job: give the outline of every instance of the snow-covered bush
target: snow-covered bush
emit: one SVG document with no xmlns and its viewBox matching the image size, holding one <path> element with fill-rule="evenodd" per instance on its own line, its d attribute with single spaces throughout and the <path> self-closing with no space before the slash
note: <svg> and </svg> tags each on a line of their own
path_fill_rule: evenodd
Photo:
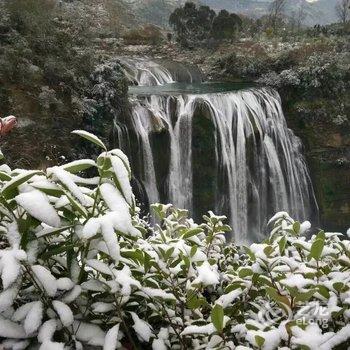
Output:
<svg viewBox="0 0 350 350">
<path fill-rule="evenodd" d="M 108 151 L 99 139 L 88 133 L 78 130 L 76 133 L 102 147 L 103 151 L 96 161 L 82 160 L 41 171 L 12 170 L 3 165 L 0 170 L 1 190 L 0 195 L 1 237 L 0 263 L 1 281 L 0 304 L 0 341 L 4 349 L 85 349 L 91 347 L 111 349 L 277 349 L 331 349 L 339 345 L 343 346 L 350 337 L 350 241 L 343 239 L 339 234 L 320 232 L 309 240 L 303 235 L 311 227 L 308 222 L 300 224 L 283 212 L 270 219 L 271 235 L 261 244 L 254 244 L 249 247 L 239 247 L 225 241 L 225 234 L 230 228 L 224 224 L 225 218 L 209 212 L 200 226 L 187 217 L 187 211 L 160 204 L 152 205 L 159 222 L 152 227 L 140 217 L 130 185 L 131 174 L 128 159 L 120 150 Z M 95 177 L 82 177 L 86 169 L 97 171 Z"/>
</svg>

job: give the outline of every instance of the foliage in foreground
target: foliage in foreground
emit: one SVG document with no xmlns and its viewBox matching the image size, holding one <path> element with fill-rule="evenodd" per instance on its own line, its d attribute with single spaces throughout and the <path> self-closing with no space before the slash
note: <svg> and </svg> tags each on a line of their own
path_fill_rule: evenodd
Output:
<svg viewBox="0 0 350 350">
<path fill-rule="evenodd" d="M 126 156 L 119 150 L 106 151 L 102 142 L 91 134 L 79 131 L 75 132 L 102 147 L 105 151 L 95 160 L 78 161 L 41 171 L 12 170 L 3 165 L 0 172 L 1 186 L 1 242 L 0 259 L 1 282 L 0 305 L 0 336 L 2 346 L 6 349 L 38 348 L 43 349 L 81 349 L 90 346 L 102 347 L 106 350 L 127 348 L 160 350 L 165 349 L 274 349 L 281 347 L 296 349 L 329 349 L 345 344 L 350 336 L 350 289 L 350 241 L 342 239 L 339 234 L 320 232 L 309 240 L 303 235 L 310 226 L 308 222 L 299 224 L 282 211 L 269 221 L 273 228 L 268 239 L 263 244 L 254 244 L 247 248 L 225 243 L 225 233 L 230 228 L 222 222 L 226 219 L 210 212 L 199 226 L 189 219 L 186 211 L 159 204 L 152 206 L 160 222 L 151 228 L 140 216 L 130 186 L 130 167 Z M 97 176 L 92 178 L 82 177 L 76 174 L 95 168 Z"/>
</svg>

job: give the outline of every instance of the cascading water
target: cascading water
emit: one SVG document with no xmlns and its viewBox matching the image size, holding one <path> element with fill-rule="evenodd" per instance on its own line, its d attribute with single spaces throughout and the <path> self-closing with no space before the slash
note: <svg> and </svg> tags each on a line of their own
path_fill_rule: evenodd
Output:
<svg viewBox="0 0 350 350">
<path fill-rule="evenodd" d="M 139 161 L 142 165 L 137 175 L 144 185 L 150 202 L 167 201 L 178 207 L 190 210 L 195 217 L 204 214 L 200 209 L 214 209 L 229 216 L 235 242 L 244 242 L 261 239 L 268 217 L 277 211 L 286 211 L 300 220 L 314 218 L 317 214 L 317 206 L 307 167 L 301 152 L 301 142 L 287 126 L 283 113 L 278 93 L 274 90 L 262 88 L 253 88 L 237 91 L 198 93 L 178 91 L 163 93 L 135 93 L 132 100 L 133 108 L 129 130 L 136 134 Z M 181 65 L 172 67 L 181 70 L 181 74 L 153 62 L 141 60 L 134 62 L 128 61 L 126 65 L 130 77 L 140 85 L 163 85 L 172 83 L 181 76 L 184 81 L 190 83 L 202 80 L 196 70 L 193 77 L 189 69 L 187 77 Z M 160 164 L 158 160 L 167 154 L 168 164 Z M 198 126 L 204 121 L 212 127 L 208 129 Z M 203 149 L 194 145 L 198 140 L 205 145 Z M 200 191 L 207 193 L 207 197 L 197 195 Z M 159 138 L 167 140 L 159 146 Z M 202 205 L 204 197 L 209 203 Z M 210 187 L 204 189 L 203 181 Z M 124 139 L 130 136 L 122 132 Z"/>
</svg>

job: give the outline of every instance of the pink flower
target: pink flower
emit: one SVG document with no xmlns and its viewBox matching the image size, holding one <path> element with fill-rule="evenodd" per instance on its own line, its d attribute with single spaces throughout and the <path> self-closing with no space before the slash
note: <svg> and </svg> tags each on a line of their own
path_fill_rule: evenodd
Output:
<svg viewBox="0 0 350 350">
<path fill-rule="evenodd" d="M 15 116 L 7 116 L 9 117 L 1 118 L 0 119 L 0 136 L 3 136 L 9 133 L 17 124 L 17 120 Z"/>
</svg>

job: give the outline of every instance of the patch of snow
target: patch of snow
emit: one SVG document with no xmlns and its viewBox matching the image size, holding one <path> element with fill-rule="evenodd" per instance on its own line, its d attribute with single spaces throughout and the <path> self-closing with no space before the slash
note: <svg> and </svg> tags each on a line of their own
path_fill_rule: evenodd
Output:
<svg viewBox="0 0 350 350">
<path fill-rule="evenodd" d="M 299 289 L 301 289 L 309 285 L 313 285 L 314 283 L 314 281 L 309 279 L 306 279 L 303 275 L 299 274 L 293 274 L 288 277 L 279 281 L 280 283 L 289 287 L 295 287 Z"/>
<path fill-rule="evenodd" d="M 104 346 L 105 334 L 99 326 L 89 323 L 74 321 L 73 325 L 73 329 L 76 335 L 76 338 L 81 341 L 93 346 Z"/>
<path fill-rule="evenodd" d="M 239 289 L 237 289 L 221 296 L 216 302 L 216 303 L 220 305 L 224 308 L 228 307 L 229 305 L 233 303 L 233 301 L 237 299 L 243 292 L 243 290 Z"/>
<path fill-rule="evenodd" d="M 88 204 L 83 193 L 77 184 L 73 181 L 72 177 L 73 175 L 63 169 L 59 167 L 54 167 L 47 170 L 49 175 L 54 175 L 54 177 L 62 183 L 64 187 L 66 187 L 73 196 L 84 206 Z"/>
<path fill-rule="evenodd" d="M 81 286 L 77 285 L 75 285 L 72 290 L 64 295 L 61 300 L 65 303 L 68 304 L 72 302 L 81 294 L 82 290 Z"/>
<path fill-rule="evenodd" d="M 38 335 L 37 337 L 39 342 L 42 343 L 49 341 L 52 339 L 57 327 L 57 322 L 55 319 L 51 319 L 43 323 L 39 330 Z"/>
<path fill-rule="evenodd" d="M 202 265 L 197 267 L 197 269 L 198 277 L 194 280 L 193 284 L 197 284 L 200 283 L 204 285 L 205 286 L 215 285 L 219 284 L 219 275 L 217 271 L 210 265 L 208 261 L 204 261 Z"/>
<path fill-rule="evenodd" d="M 135 312 L 131 312 L 131 315 L 134 323 L 133 327 L 135 331 L 138 336 L 142 341 L 149 342 L 151 337 L 153 336 L 152 330 L 150 325 L 146 322 L 138 317 Z"/>
<path fill-rule="evenodd" d="M 43 315 L 43 306 L 41 301 L 37 301 L 36 303 L 35 301 L 31 308 L 27 314 L 25 319 L 24 322 L 24 328 L 27 335 L 29 335 L 37 331 L 37 329 L 41 326 Z"/>
<path fill-rule="evenodd" d="M 0 267 L 2 283 L 4 289 L 7 289 L 10 285 L 14 283 L 18 277 L 20 273 L 20 265 L 19 261 L 26 260 L 26 254 L 23 250 L 19 250 L 15 248 L 10 250 L 0 250 Z"/>
<path fill-rule="evenodd" d="M 38 190 L 33 190 L 33 191 L 20 194 L 15 197 L 16 202 L 28 212 L 32 216 L 38 220 L 47 224 L 53 227 L 60 227 L 61 224 L 60 219 L 54 207 L 50 203 L 46 195 Z"/>
<path fill-rule="evenodd" d="M 133 196 L 129 178 L 129 173 L 124 164 L 122 160 L 117 156 L 112 156 L 110 157 L 113 169 L 116 176 L 122 192 L 128 204 L 131 205 L 133 204 Z"/>
<path fill-rule="evenodd" d="M 10 307 L 12 306 L 14 301 L 17 296 L 18 292 L 18 288 L 16 285 L 12 287 L 5 290 L 0 293 L 0 312 L 2 312 L 6 310 Z"/>
<path fill-rule="evenodd" d="M 92 268 L 102 273 L 112 276 L 112 272 L 108 265 L 99 260 L 95 259 L 90 259 L 86 261 L 86 264 Z"/>
<path fill-rule="evenodd" d="M 120 347 L 121 345 L 118 340 L 119 326 L 119 324 L 116 325 L 107 331 L 104 342 L 103 350 L 114 350 Z"/>
<path fill-rule="evenodd" d="M 57 300 L 54 300 L 52 303 L 54 308 L 58 314 L 60 319 L 62 323 L 65 327 L 69 327 L 73 322 L 74 320 L 73 313 L 70 308 L 69 306 L 62 302 Z"/>
<path fill-rule="evenodd" d="M 195 325 L 188 326 L 182 331 L 181 335 L 203 334 L 205 334 L 210 335 L 216 332 L 215 326 L 211 323 L 203 326 L 199 326 Z"/>
<path fill-rule="evenodd" d="M 57 288 L 60 290 L 67 290 L 65 291 L 71 290 L 74 286 L 75 285 L 73 281 L 69 278 L 66 277 L 62 278 L 57 279 Z"/>
<path fill-rule="evenodd" d="M 168 349 L 163 339 L 154 339 L 153 343 L 152 344 L 152 350 L 166 350 Z"/>
<path fill-rule="evenodd" d="M 146 294 L 148 296 L 153 298 L 157 297 L 166 300 L 176 300 L 175 296 L 171 293 L 168 293 L 161 289 L 157 289 L 148 287 L 142 287 L 142 292 Z"/>
<path fill-rule="evenodd" d="M 49 296 L 54 297 L 57 291 L 57 283 L 55 278 L 48 269 L 40 265 L 32 265 L 31 268 L 35 275 L 35 276 Z"/>
<path fill-rule="evenodd" d="M 0 315 L 0 337 L 6 338 L 19 339 L 24 338 L 25 336 L 25 332 L 24 328 L 20 325 L 16 323 L 4 318 Z"/>
<path fill-rule="evenodd" d="M 280 330 L 274 329 L 265 332 L 260 330 L 256 331 L 250 330 L 247 333 L 246 338 L 249 342 L 251 344 L 258 347 L 258 345 L 256 342 L 256 336 L 259 336 L 265 339 L 265 341 L 261 349 L 264 350 L 272 350 L 277 349 L 279 344 L 280 344 L 281 339 L 279 331 Z"/>
</svg>

